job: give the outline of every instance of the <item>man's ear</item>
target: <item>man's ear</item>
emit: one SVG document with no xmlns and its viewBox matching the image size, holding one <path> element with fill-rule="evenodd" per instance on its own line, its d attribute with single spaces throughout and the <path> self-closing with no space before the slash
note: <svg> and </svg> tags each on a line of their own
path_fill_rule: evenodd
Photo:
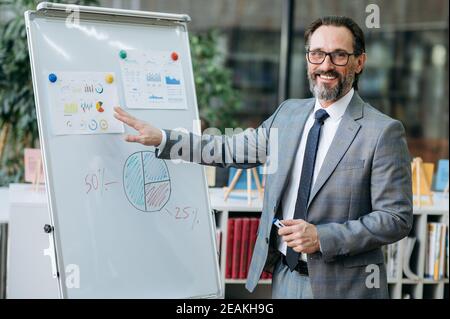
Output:
<svg viewBox="0 0 450 319">
<path fill-rule="evenodd" d="M 358 74 L 362 73 L 363 70 L 366 62 L 367 61 L 367 57 L 366 53 L 362 53 L 359 57 L 358 55 L 357 62 L 356 73 Z"/>
</svg>

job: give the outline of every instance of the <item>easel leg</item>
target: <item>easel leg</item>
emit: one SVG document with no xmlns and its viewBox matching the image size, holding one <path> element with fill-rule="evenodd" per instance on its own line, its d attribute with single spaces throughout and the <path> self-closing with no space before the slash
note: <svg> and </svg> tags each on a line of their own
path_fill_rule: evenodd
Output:
<svg viewBox="0 0 450 319">
<path fill-rule="evenodd" d="M 255 183 L 257 187 L 258 193 L 259 198 L 262 198 L 263 190 L 262 186 L 261 185 L 257 171 L 257 169 L 255 168 L 250 169 L 252 170 L 253 176 L 255 180 Z"/>
<path fill-rule="evenodd" d="M 225 202 L 228 198 L 231 192 L 234 188 L 239 179 L 241 174 L 242 174 L 242 169 L 237 169 L 236 172 L 235 176 L 234 176 L 232 181 L 229 187 L 226 191 L 224 197 Z"/>
</svg>

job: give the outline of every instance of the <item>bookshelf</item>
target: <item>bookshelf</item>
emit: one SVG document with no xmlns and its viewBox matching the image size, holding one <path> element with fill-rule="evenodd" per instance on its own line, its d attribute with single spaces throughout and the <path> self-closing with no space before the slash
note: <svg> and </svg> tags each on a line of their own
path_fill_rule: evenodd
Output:
<svg viewBox="0 0 450 319">
<path fill-rule="evenodd" d="M 262 210 L 262 200 L 257 198 L 255 191 L 252 195 L 253 199 L 251 205 L 247 205 L 247 200 L 237 199 L 231 197 L 226 201 L 224 201 L 224 193 L 223 188 L 210 188 L 210 192 L 211 208 L 216 211 L 216 219 L 217 229 L 221 230 L 220 251 L 220 257 L 219 262 L 224 294 L 223 298 L 251 299 L 249 298 L 271 298 L 271 279 L 261 279 L 254 293 L 250 294 L 245 288 L 246 279 L 227 279 L 225 275 L 227 232 L 228 219 L 234 217 L 245 217 L 243 216 L 259 217 Z M 244 197 L 247 194 L 243 192 Z"/>
<path fill-rule="evenodd" d="M 430 222 L 437 222 L 449 225 L 449 205 L 448 196 L 442 196 L 442 194 L 435 194 L 433 206 L 414 207 L 414 222 L 410 237 L 416 237 L 416 242 L 411 255 L 410 268 L 419 278 L 415 280 L 407 278 L 402 270 L 398 271 L 396 278 L 388 278 L 388 284 L 390 295 L 392 299 L 412 298 L 413 299 L 448 299 L 449 283 L 449 279 L 445 278 L 437 281 L 431 279 L 425 278 L 426 246 L 427 242 L 427 224 Z M 220 252 L 220 266 L 225 298 L 271 298 L 271 279 L 261 279 L 257 288 L 253 294 L 248 293 L 245 288 L 246 279 L 225 279 L 225 272 L 227 233 L 227 224 L 228 218 L 245 216 L 258 217 L 262 210 L 262 202 L 260 199 L 252 200 L 252 204 L 249 207 L 246 200 L 229 198 L 226 202 L 223 199 L 223 188 L 210 188 L 211 207 L 216 211 L 216 218 L 217 228 L 221 231 Z M 398 256 L 403 256 L 405 247 L 403 239 L 398 245 L 399 249 Z"/>
<path fill-rule="evenodd" d="M 410 263 L 410 267 L 414 274 L 418 276 L 417 280 L 407 278 L 401 268 L 393 279 L 388 277 L 388 282 L 391 298 L 396 299 L 408 298 L 415 299 L 448 299 L 449 279 L 445 278 L 437 280 L 430 279 L 425 277 L 425 268 L 427 251 L 428 235 L 427 227 L 428 223 L 433 222 L 441 223 L 449 225 L 449 206 L 448 194 L 446 195 L 435 193 L 433 197 L 435 205 L 431 206 L 414 207 L 414 224 L 409 237 L 415 237 L 416 241 L 411 256 Z M 398 258 L 403 259 L 405 252 L 405 239 L 398 243 Z"/>
</svg>

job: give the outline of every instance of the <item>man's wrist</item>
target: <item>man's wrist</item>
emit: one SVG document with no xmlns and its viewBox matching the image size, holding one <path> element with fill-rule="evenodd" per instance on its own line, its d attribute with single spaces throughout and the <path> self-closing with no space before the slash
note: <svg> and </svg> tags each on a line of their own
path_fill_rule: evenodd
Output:
<svg viewBox="0 0 450 319">
<path fill-rule="evenodd" d="M 161 151 L 163 150 L 166 144 L 167 140 L 166 134 L 164 130 L 161 129 L 160 132 L 161 130 L 161 140 L 160 144 L 155 146 L 155 147 Z"/>
</svg>

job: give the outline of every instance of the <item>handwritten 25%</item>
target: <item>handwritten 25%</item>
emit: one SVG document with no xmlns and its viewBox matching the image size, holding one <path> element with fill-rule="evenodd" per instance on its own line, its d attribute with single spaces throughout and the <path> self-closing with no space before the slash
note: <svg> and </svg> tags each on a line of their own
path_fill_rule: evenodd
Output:
<svg viewBox="0 0 450 319">
<path fill-rule="evenodd" d="M 199 223 L 199 220 L 197 219 L 198 211 L 197 209 L 192 207 L 187 206 L 185 207 L 175 207 L 174 211 L 170 211 L 169 209 L 165 208 L 165 211 L 176 220 L 187 220 L 192 219 L 191 229 L 192 228 L 193 229 L 195 225 Z"/>
</svg>

